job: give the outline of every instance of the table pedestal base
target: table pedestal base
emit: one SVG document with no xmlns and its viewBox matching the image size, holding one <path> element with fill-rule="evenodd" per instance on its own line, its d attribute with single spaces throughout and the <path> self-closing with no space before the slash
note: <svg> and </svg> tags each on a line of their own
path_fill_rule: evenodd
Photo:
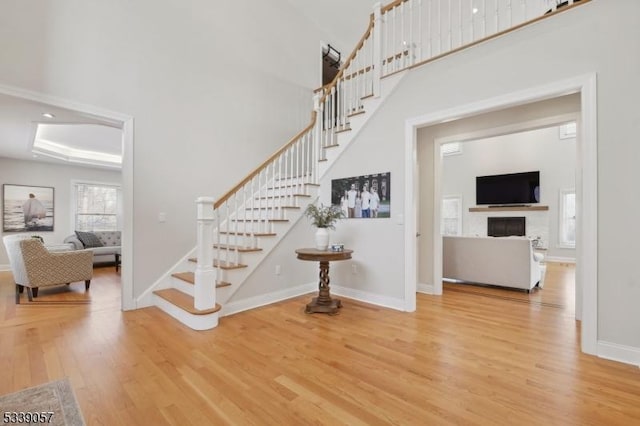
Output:
<svg viewBox="0 0 640 426">
<path fill-rule="evenodd" d="M 338 299 L 330 299 L 329 303 L 318 301 L 319 297 L 314 297 L 310 303 L 306 305 L 305 313 L 309 314 L 314 313 L 326 313 L 332 315 L 338 314 L 338 309 L 342 307 L 342 302 Z"/>
<path fill-rule="evenodd" d="M 351 259 L 352 250 L 347 249 L 339 252 L 323 251 L 315 249 L 296 249 L 297 257 L 302 260 L 319 261 L 320 271 L 319 270 L 318 296 L 313 298 L 311 302 L 306 305 L 305 313 L 309 314 L 316 313 L 325 313 L 330 315 L 334 315 L 338 314 L 338 310 L 343 307 L 340 299 L 331 299 L 330 290 L 329 262 Z"/>
</svg>

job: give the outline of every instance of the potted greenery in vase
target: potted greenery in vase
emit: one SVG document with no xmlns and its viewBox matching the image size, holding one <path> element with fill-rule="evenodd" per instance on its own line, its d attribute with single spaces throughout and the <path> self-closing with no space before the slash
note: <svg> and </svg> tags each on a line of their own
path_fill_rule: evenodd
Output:
<svg viewBox="0 0 640 426">
<path fill-rule="evenodd" d="M 316 249 L 324 251 L 327 250 L 329 243 L 329 234 L 328 229 L 335 229 L 335 221 L 344 217 L 344 213 L 340 207 L 336 206 L 328 206 L 309 204 L 305 210 L 304 215 L 311 219 L 313 225 L 317 227 L 317 230 L 315 235 Z"/>
</svg>

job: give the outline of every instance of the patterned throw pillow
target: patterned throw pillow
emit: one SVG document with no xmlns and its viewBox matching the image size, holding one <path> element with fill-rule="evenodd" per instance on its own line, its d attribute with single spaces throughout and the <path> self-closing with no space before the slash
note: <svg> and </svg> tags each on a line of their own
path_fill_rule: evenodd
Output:
<svg viewBox="0 0 640 426">
<path fill-rule="evenodd" d="M 87 232 L 75 231 L 78 238 L 82 243 L 85 248 L 102 247 L 103 245 L 102 243 L 95 234 L 91 232 Z"/>
</svg>

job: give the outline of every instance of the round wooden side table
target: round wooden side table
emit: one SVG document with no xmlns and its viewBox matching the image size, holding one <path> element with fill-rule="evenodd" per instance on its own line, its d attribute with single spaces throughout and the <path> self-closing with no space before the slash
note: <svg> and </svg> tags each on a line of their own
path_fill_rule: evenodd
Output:
<svg viewBox="0 0 640 426">
<path fill-rule="evenodd" d="M 330 288 L 329 265 L 329 261 L 339 261 L 351 259 L 353 250 L 345 249 L 342 251 L 323 251 L 312 248 L 302 248 L 295 250 L 298 259 L 309 261 L 318 261 L 320 269 L 319 276 L 319 292 L 318 297 L 314 297 L 310 303 L 306 305 L 305 313 L 326 313 L 333 315 L 338 313 L 338 309 L 342 307 L 340 299 L 332 299 L 330 295 Z"/>
</svg>

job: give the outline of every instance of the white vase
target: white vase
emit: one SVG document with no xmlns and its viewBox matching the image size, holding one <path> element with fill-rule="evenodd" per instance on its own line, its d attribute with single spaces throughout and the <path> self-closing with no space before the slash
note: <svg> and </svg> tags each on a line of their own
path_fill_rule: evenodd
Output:
<svg viewBox="0 0 640 426">
<path fill-rule="evenodd" d="M 329 241 L 329 232 L 327 228 L 317 228 L 315 235 L 316 250 L 326 251 L 328 249 Z"/>
</svg>

